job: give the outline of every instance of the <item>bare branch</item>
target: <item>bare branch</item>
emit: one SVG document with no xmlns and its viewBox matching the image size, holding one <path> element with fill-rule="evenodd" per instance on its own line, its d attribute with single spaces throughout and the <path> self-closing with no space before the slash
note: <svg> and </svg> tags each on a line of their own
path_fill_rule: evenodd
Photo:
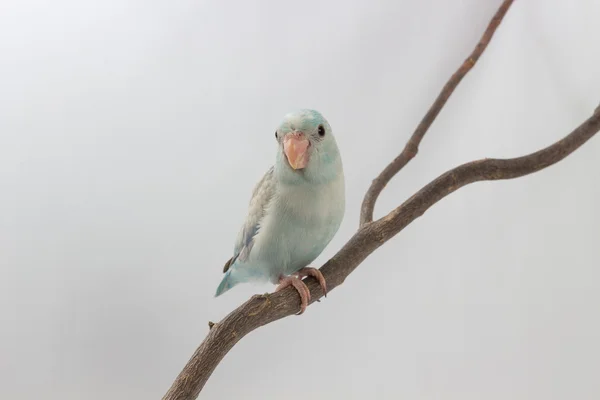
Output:
<svg viewBox="0 0 600 400">
<path fill-rule="evenodd" d="M 445 173 L 424 187 L 409 199 L 385 217 L 361 227 L 342 249 L 320 269 L 327 281 L 329 293 L 344 281 L 366 257 L 424 213 L 431 206 L 454 191 L 473 182 L 489 180 L 511 179 L 533 173 L 552 165 L 563 159 L 582 145 L 600 130 L 600 106 L 598 111 L 566 137 L 546 148 L 526 156 L 510 159 L 484 159 L 464 164 Z M 162 400 L 190 400 L 196 398 L 216 367 L 233 346 L 246 335 L 259 327 L 297 313 L 300 308 L 299 297 L 295 290 L 289 288 L 273 294 L 256 295 L 228 315 L 221 321 L 213 325 L 207 337 L 193 355 Z M 311 303 L 321 298 L 323 294 L 316 280 L 312 277 L 305 280 L 311 292 Z"/>
<path fill-rule="evenodd" d="M 452 77 L 409 141 L 402 154 L 377 178 L 379 183 L 373 182 L 363 204 L 360 228 L 337 254 L 321 267 L 321 271 L 326 279 L 329 293 L 339 286 L 369 255 L 420 216 L 435 203 L 460 188 L 474 182 L 488 180 L 511 179 L 539 171 L 563 159 L 582 145 L 600 130 L 600 105 L 593 115 L 565 138 L 537 152 L 522 157 L 510 159 L 485 159 L 464 164 L 445 173 L 424 187 L 401 205 L 379 220 L 372 221 L 373 207 L 377 197 L 385 185 L 416 153 L 419 142 L 463 76 L 470 70 L 484 50 L 512 1 L 504 1 L 470 58 L 470 65 L 463 65 Z M 300 308 L 299 295 L 292 287 L 275 293 L 254 296 L 217 323 L 209 322 L 209 333 L 190 359 L 162 400 L 191 400 L 196 398 L 219 363 L 238 341 L 257 328 L 298 312 Z M 314 278 L 304 279 L 311 293 L 311 304 L 323 296 L 320 286 Z"/>
<path fill-rule="evenodd" d="M 548 167 L 562 160 L 586 142 L 600 130 L 600 105 L 592 116 L 567 136 L 555 143 L 534 153 L 521 157 L 509 159 L 484 159 L 470 162 L 459 166 L 443 174 L 420 190 L 405 202 L 377 222 L 384 232 L 383 237 L 393 236 L 421 215 L 434 204 L 456 190 L 473 182 L 512 179 L 533 173 Z"/>
<path fill-rule="evenodd" d="M 416 156 L 420 143 L 430 127 L 456 88 L 469 71 L 471 70 L 487 47 L 499 25 L 502 21 L 513 1 L 514 0 L 504 0 L 499 8 L 491 20 L 482 36 L 472 52 L 469 56 L 449 79 L 430 108 L 421 121 L 406 144 L 402 152 L 373 180 L 371 185 L 365 195 L 361 208 L 360 223 L 361 226 L 373 220 L 373 216 L 375 203 L 382 190 L 397 173 Z"/>
</svg>

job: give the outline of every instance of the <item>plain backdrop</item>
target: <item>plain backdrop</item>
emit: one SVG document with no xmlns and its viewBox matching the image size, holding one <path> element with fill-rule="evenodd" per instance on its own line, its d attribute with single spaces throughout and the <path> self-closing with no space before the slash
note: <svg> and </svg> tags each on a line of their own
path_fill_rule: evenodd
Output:
<svg viewBox="0 0 600 400">
<path fill-rule="evenodd" d="M 446 80 L 471 51 L 501 1 L 497 0 L 341 1 L 58 0 L 52 1 L 2 0 L 0 12 L 0 399 L 160 399 L 208 331 L 208 320 L 217 321 L 251 295 L 275 289 L 272 285 L 241 285 L 216 300 L 213 295 L 246 212 L 251 189 L 275 159 L 274 130 L 285 113 L 300 108 L 315 108 L 327 116 L 343 155 L 347 186 L 347 211 L 340 231 L 315 264 L 319 266 L 337 251 L 357 228 L 360 202 L 372 179 L 400 150 Z M 598 399 L 600 395 L 600 138 L 595 138 L 557 165 L 518 180 L 473 184 L 447 197 L 368 258 L 344 284 L 300 317 L 289 317 L 249 334 L 227 355 L 202 392 L 201 399 Z M 522 156 L 558 140 L 591 115 L 600 100 L 600 1 L 517 0 L 478 65 L 462 83 L 423 141 L 419 155 L 384 189 L 375 213 L 382 216 L 448 168 L 477 158 Z"/>
</svg>

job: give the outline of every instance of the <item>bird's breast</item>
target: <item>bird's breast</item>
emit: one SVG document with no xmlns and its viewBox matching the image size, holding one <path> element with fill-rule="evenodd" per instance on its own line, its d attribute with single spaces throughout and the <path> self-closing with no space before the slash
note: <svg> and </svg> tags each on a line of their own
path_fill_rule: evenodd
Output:
<svg viewBox="0 0 600 400">
<path fill-rule="evenodd" d="M 340 188 L 335 186 L 314 188 L 300 187 L 283 188 L 273 200 L 260 230 L 261 232 L 254 249 L 259 251 L 262 257 L 268 259 L 275 273 L 290 274 L 314 261 L 331 240 L 337 231 L 343 217 L 345 204 L 342 185 L 340 194 Z"/>
</svg>

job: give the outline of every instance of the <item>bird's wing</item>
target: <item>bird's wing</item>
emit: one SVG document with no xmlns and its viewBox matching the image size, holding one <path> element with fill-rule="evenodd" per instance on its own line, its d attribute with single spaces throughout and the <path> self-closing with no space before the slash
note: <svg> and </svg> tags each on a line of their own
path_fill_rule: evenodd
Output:
<svg viewBox="0 0 600 400">
<path fill-rule="evenodd" d="M 236 260 L 245 261 L 248 257 L 254 243 L 254 239 L 260 227 L 261 222 L 265 216 L 267 207 L 272 199 L 275 192 L 275 181 L 273 175 L 274 167 L 271 167 L 265 174 L 255 187 L 253 191 L 249 206 L 248 214 L 245 222 L 239 232 L 235 244 L 233 257 L 228 260 L 224 267 L 223 272 L 226 272 L 229 268 Z"/>
</svg>

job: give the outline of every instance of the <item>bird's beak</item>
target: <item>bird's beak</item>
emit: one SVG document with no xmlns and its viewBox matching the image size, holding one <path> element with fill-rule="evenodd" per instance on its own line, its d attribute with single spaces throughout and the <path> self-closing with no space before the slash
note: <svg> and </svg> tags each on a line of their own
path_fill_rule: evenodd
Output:
<svg viewBox="0 0 600 400">
<path fill-rule="evenodd" d="M 310 144 L 309 141 L 302 132 L 295 132 L 287 134 L 284 138 L 283 143 L 284 152 L 291 167 L 296 170 L 305 168 L 308 162 L 308 148 Z"/>
</svg>

